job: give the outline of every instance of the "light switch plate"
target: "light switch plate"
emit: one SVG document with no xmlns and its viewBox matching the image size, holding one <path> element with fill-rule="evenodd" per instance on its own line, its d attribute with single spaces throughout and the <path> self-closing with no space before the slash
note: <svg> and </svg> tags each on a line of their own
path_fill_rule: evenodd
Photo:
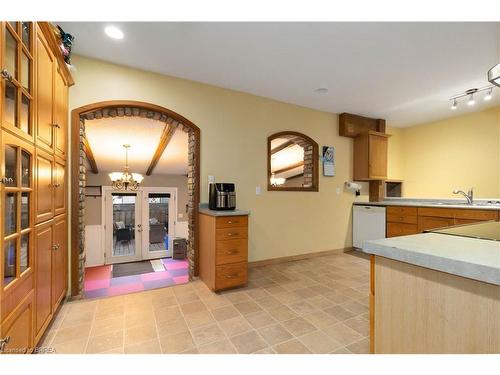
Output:
<svg viewBox="0 0 500 375">
<path fill-rule="evenodd" d="M 208 183 L 215 183 L 215 176 L 211 175 L 208 175 Z"/>
<path fill-rule="evenodd" d="M 256 186 L 255 193 L 256 191 L 256 195 L 260 195 L 261 193 L 261 188 L 260 186 Z"/>
<path fill-rule="evenodd" d="M 339 195 L 340 195 L 341 191 L 340 187 L 337 187 L 336 190 L 336 194 Z"/>
</svg>

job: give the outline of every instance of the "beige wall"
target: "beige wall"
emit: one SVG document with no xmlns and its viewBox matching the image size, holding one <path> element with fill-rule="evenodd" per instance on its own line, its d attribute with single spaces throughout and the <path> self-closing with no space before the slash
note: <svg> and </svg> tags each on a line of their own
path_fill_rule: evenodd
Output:
<svg viewBox="0 0 500 375">
<path fill-rule="evenodd" d="M 184 175 L 153 175 L 151 176 L 145 176 L 140 186 L 147 187 L 173 187 L 177 188 L 177 202 L 178 214 L 182 214 L 182 218 L 178 216 L 177 221 L 187 221 L 186 205 L 187 203 L 187 177 Z M 86 197 L 85 218 L 85 225 L 100 225 L 102 216 L 102 199 L 99 197 Z M 110 181 L 106 171 L 98 174 L 87 173 L 86 178 L 87 178 L 86 183 L 89 186 L 110 186 Z"/>
<path fill-rule="evenodd" d="M 466 189 L 473 186 L 476 198 L 500 198 L 500 109 L 496 107 L 490 109 L 408 128 L 388 128 L 388 133 L 394 134 L 389 141 L 388 178 L 403 179 L 403 196 L 408 197 L 439 198 L 458 197 L 451 193 L 454 188 Z"/>
<path fill-rule="evenodd" d="M 77 69 L 74 75 L 76 83 L 70 90 L 70 109 L 94 102 L 119 99 L 145 101 L 171 109 L 191 120 L 201 129 L 201 202 L 207 202 L 207 175 L 214 175 L 217 181 L 236 183 L 238 208 L 251 210 L 249 228 L 249 257 L 251 261 L 341 248 L 351 246 L 351 206 L 355 196 L 342 189 L 344 182 L 352 177 L 352 139 L 338 136 L 338 115 L 312 110 L 259 97 L 176 78 L 150 73 L 76 56 L 72 60 Z M 293 130 L 305 133 L 322 145 L 333 145 L 336 149 L 336 177 L 320 177 L 319 193 L 305 192 L 267 192 L 266 154 L 267 138 L 270 134 L 283 130 Z M 258 196 L 254 193 L 257 185 L 262 187 L 262 194 Z M 336 195 L 337 186 L 342 193 Z M 367 192 L 366 185 L 362 192 Z M 357 199 L 364 200 L 366 196 Z"/>
</svg>

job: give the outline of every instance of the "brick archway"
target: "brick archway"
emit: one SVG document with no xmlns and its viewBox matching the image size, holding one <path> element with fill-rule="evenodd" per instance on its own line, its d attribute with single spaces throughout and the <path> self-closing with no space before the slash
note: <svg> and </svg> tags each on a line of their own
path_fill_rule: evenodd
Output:
<svg viewBox="0 0 500 375">
<path fill-rule="evenodd" d="M 71 119 L 71 207 L 71 296 L 76 297 L 82 296 L 84 279 L 85 253 L 84 241 L 85 235 L 85 178 L 86 174 L 84 144 L 83 139 L 85 135 L 85 121 L 102 118 L 113 117 L 138 117 L 158 120 L 187 132 L 188 137 L 188 254 L 190 279 L 198 275 L 198 207 L 200 199 L 200 129 L 193 123 L 184 117 L 171 110 L 146 102 L 120 100 L 114 100 L 90 104 L 72 110 Z"/>
</svg>

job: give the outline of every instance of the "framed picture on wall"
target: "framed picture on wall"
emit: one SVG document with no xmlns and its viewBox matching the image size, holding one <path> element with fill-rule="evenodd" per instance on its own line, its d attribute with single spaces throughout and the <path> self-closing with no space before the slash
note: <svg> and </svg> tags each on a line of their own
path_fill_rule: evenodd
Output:
<svg viewBox="0 0 500 375">
<path fill-rule="evenodd" d="M 326 176 L 331 177 L 335 176 L 335 164 L 334 147 L 332 146 L 323 146 L 322 151 L 323 171 L 323 175 Z"/>
</svg>

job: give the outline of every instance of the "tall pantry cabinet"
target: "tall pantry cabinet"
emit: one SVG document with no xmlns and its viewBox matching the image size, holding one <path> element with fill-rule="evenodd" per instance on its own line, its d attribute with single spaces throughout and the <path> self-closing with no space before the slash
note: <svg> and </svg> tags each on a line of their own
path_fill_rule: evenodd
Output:
<svg viewBox="0 0 500 375">
<path fill-rule="evenodd" d="M 60 52 L 58 39 L 51 24 L 44 22 L 0 22 L 0 39 L 0 195 L 0 353 L 21 353 L 32 352 L 41 338 L 66 294 L 68 261 L 67 180 L 66 165 L 68 138 L 68 87 L 74 83 Z"/>
</svg>

